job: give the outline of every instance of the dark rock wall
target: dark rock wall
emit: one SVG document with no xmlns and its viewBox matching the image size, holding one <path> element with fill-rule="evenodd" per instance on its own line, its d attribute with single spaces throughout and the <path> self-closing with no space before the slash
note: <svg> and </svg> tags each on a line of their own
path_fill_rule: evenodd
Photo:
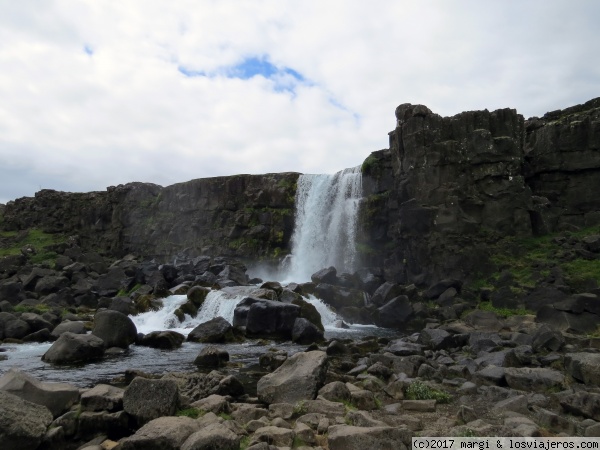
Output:
<svg viewBox="0 0 600 450">
<path fill-rule="evenodd" d="M 108 188 L 106 192 L 70 193 L 42 190 L 32 198 L 21 198 L 7 204 L 3 216 L 3 228 L 9 230 L 40 228 L 47 232 L 77 235 L 81 246 L 118 257 L 128 253 L 156 258 L 161 261 L 169 261 L 179 254 L 197 255 L 202 254 L 232 255 L 254 259 L 276 257 L 289 251 L 289 241 L 292 233 L 297 172 L 260 175 L 241 175 L 200 179 L 165 187 L 142 183 L 133 183 Z"/>
<path fill-rule="evenodd" d="M 374 268 L 390 281 L 428 286 L 447 277 L 468 281 L 497 270 L 490 261 L 494 241 L 507 235 L 530 236 L 600 224 L 600 98 L 587 103 L 526 120 L 513 109 L 465 112 L 452 117 L 441 117 L 422 105 L 403 104 L 396 109 L 397 127 L 389 134 L 390 148 L 373 152 L 362 165 L 365 196 L 361 210 L 361 229 L 358 247 L 365 265 Z M 8 203 L 4 208 L 2 228 L 18 230 L 36 227 L 46 231 L 77 235 L 82 246 L 116 256 L 128 253 L 170 262 L 177 254 L 235 256 L 249 259 L 276 258 L 288 252 L 294 224 L 294 198 L 298 173 L 242 175 L 194 180 L 163 188 L 153 184 L 135 183 L 109 188 L 105 191 L 80 194 L 42 190 L 32 198 L 22 198 Z"/>
<path fill-rule="evenodd" d="M 360 248 L 369 264 L 382 268 L 387 279 L 402 283 L 430 284 L 444 278 L 470 279 L 490 271 L 490 244 L 505 235 L 527 236 L 600 223 L 600 98 L 587 103 L 526 121 L 513 109 L 465 112 L 452 117 L 441 117 L 422 105 L 403 104 L 396 109 L 397 127 L 390 134 L 390 149 L 372 153 L 363 165 L 365 196 L 361 216 L 363 229 Z"/>
</svg>

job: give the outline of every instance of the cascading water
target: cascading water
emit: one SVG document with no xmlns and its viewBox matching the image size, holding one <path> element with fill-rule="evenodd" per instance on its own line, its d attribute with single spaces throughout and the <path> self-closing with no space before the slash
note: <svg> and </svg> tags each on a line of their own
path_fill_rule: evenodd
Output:
<svg viewBox="0 0 600 450">
<path fill-rule="evenodd" d="M 351 272 L 357 268 L 356 231 L 359 205 L 362 194 L 362 183 L 361 166 L 337 172 L 333 175 L 301 175 L 298 180 L 296 199 L 295 231 L 292 237 L 292 256 L 288 264 L 284 278 L 298 282 L 308 281 L 313 273 L 325 267 L 334 266 L 340 272 Z"/>
<path fill-rule="evenodd" d="M 225 288 L 222 290 L 214 290 L 208 293 L 204 302 L 195 318 L 186 315 L 184 321 L 180 322 L 174 312 L 188 299 L 185 295 L 175 295 L 163 299 L 163 307 L 157 311 L 151 311 L 131 317 L 138 331 L 144 333 L 160 330 L 174 330 L 186 335 L 199 324 L 206 322 L 216 317 L 220 316 L 227 320 L 230 324 L 233 322 L 234 311 L 237 304 L 249 294 L 242 288 Z"/>
</svg>

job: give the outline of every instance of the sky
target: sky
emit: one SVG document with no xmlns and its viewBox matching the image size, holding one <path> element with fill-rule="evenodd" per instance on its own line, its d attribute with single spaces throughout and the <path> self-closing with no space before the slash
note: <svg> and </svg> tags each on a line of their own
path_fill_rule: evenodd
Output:
<svg viewBox="0 0 600 450">
<path fill-rule="evenodd" d="M 585 102 L 600 95 L 600 2 L 596 0 L 295 0 L 168 0 L 0 0 L 0 204 L 45 189 L 85 193 L 135 181 L 168 185 L 193 179 L 244 173 L 255 174 L 275 172 L 328 173 L 359 165 L 371 152 L 388 147 L 388 132 L 395 128 L 394 108 L 403 103 L 423 104 L 444 117 L 470 110 L 514 108 L 526 118 Z"/>
</svg>

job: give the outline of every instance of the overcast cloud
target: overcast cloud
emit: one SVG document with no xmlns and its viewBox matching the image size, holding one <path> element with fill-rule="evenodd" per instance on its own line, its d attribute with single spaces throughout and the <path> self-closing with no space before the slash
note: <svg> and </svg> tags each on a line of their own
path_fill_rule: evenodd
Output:
<svg viewBox="0 0 600 450">
<path fill-rule="evenodd" d="M 363 0 L 292 1 L 280 0 L 174 0 L 169 2 L 154 0 L 0 0 L 0 204 L 45 188 L 69 191 L 104 190 L 107 186 L 136 181 L 167 185 L 196 178 L 235 174 L 279 172 L 330 173 L 360 164 L 371 151 L 388 147 L 387 133 L 395 127 L 394 109 L 401 103 L 421 103 L 440 115 L 453 115 L 466 110 L 512 107 L 527 117 L 580 103 L 600 95 L 600 26 L 600 3 L 596 0 L 439 0 L 435 1 Z"/>
</svg>

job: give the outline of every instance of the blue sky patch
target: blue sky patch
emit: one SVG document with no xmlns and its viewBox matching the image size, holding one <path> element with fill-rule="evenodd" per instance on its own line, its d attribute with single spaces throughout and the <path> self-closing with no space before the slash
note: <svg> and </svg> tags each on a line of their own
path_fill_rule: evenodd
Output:
<svg viewBox="0 0 600 450">
<path fill-rule="evenodd" d="M 216 76 L 224 76 L 228 78 L 236 78 L 244 80 L 250 79 L 256 76 L 261 76 L 273 82 L 275 91 L 279 92 L 284 91 L 295 93 L 295 88 L 297 84 L 311 84 L 300 73 L 295 70 L 285 66 L 281 67 L 277 66 L 270 62 L 268 58 L 264 57 L 247 57 L 237 64 L 220 68 L 213 73 L 207 73 L 203 71 L 192 70 L 180 65 L 178 67 L 178 71 L 187 77 L 192 77 L 207 76 L 211 77 Z"/>
<path fill-rule="evenodd" d="M 83 48 L 84 53 L 85 53 L 90 56 L 93 55 L 94 51 L 92 47 L 88 44 L 85 44 Z"/>
</svg>

